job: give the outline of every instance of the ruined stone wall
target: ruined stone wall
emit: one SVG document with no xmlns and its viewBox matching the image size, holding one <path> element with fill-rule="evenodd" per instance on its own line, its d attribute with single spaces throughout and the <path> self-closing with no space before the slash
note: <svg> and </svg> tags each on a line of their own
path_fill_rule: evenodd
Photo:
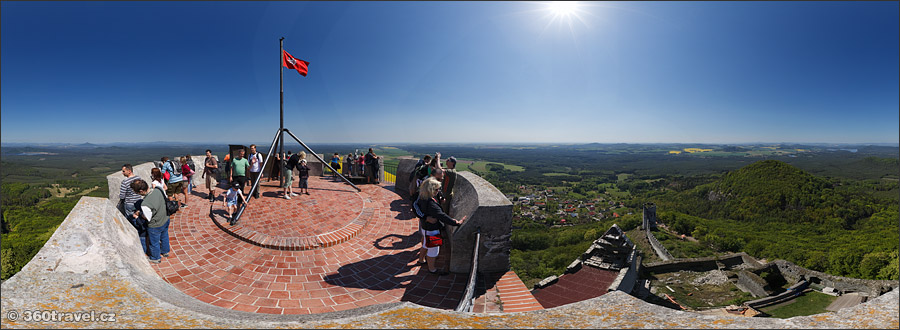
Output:
<svg viewBox="0 0 900 330">
<path fill-rule="evenodd" d="M 900 282 L 896 281 L 859 279 L 836 276 L 803 268 L 790 262 L 783 260 L 776 260 L 764 266 L 774 265 L 782 275 L 784 277 L 792 281 L 799 281 L 801 277 L 816 283 L 817 278 L 822 286 L 832 287 L 839 291 L 846 292 L 860 292 L 864 293 L 870 297 L 875 297 L 899 287 Z"/>
<path fill-rule="evenodd" d="M 656 208 L 655 204 L 651 203 L 646 203 L 643 207 L 643 211 L 642 215 L 643 223 L 642 227 L 645 229 L 649 229 L 653 230 L 657 229 L 657 224 L 658 222 L 656 214 Z"/>
<path fill-rule="evenodd" d="M 745 302 L 743 305 L 757 309 L 764 307 L 769 306 L 790 300 L 801 294 L 808 286 L 809 282 L 805 281 L 801 281 L 788 288 L 786 291 L 774 296 L 769 296 L 759 299 Z"/>
<path fill-rule="evenodd" d="M 738 280 L 736 285 L 746 291 L 748 291 L 755 297 L 765 297 L 769 295 L 769 293 L 765 288 L 767 285 L 766 281 L 756 274 L 745 270 L 741 270 L 738 274 Z"/>
<path fill-rule="evenodd" d="M 644 229 L 649 242 L 654 251 L 659 257 L 665 261 L 667 261 L 675 259 L 659 241 L 655 237 L 649 229 Z"/>
<path fill-rule="evenodd" d="M 640 255 L 635 248 L 633 248 L 628 259 L 629 263 L 629 267 L 621 269 L 619 275 L 610 286 L 610 291 L 615 290 L 630 293 L 632 292 L 637 282 L 640 269 L 641 261 L 642 260 Z"/>
<path fill-rule="evenodd" d="M 683 270 L 687 270 L 699 272 L 704 272 L 718 269 L 720 264 L 727 267 L 732 268 L 745 264 L 749 267 L 755 267 L 759 264 L 751 257 L 744 252 L 717 257 L 695 258 L 684 258 L 666 261 L 644 264 L 644 268 L 647 272 L 662 273 L 673 272 Z"/>
<path fill-rule="evenodd" d="M 650 244 L 654 251 L 662 260 L 666 261 L 674 259 L 674 258 L 660 242 L 655 238 L 650 229 L 657 229 L 656 209 L 655 205 L 651 203 L 644 204 L 642 215 L 642 226 Z"/>
</svg>

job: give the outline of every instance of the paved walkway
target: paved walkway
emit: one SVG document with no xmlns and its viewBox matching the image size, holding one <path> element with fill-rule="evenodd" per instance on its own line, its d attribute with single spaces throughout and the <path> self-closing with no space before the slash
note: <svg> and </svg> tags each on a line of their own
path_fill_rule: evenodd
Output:
<svg viewBox="0 0 900 330">
<path fill-rule="evenodd" d="M 247 231 L 232 229 L 225 220 L 221 194 L 214 203 L 210 203 L 202 186 L 189 196 L 188 207 L 178 212 L 172 219 L 170 229 L 172 253 L 154 268 L 161 277 L 183 292 L 204 302 L 230 309 L 260 313 L 283 314 L 307 314 L 337 311 L 390 302 L 407 301 L 426 306 L 447 309 L 456 308 L 465 288 L 467 274 L 430 275 L 425 267 L 416 266 L 419 241 L 417 219 L 411 214 L 410 203 L 392 191 L 392 186 L 360 185 L 362 192 L 358 193 L 346 184 L 334 182 L 329 178 L 312 177 L 309 181 L 311 195 L 302 195 L 288 200 L 278 197 L 276 182 L 261 184 L 262 199 L 253 199 L 237 226 Z M 442 252 L 437 264 L 445 269 L 449 253 Z"/>
</svg>

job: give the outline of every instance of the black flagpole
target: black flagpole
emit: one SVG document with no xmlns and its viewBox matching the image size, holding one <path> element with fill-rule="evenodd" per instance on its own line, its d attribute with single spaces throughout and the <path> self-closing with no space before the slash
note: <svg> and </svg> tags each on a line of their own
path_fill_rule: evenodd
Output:
<svg viewBox="0 0 900 330">
<path fill-rule="evenodd" d="M 284 153 L 283 142 L 283 132 L 284 128 L 283 121 L 283 66 L 284 57 L 283 44 L 284 37 L 281 37 L 280 42 L 280 50 L 279 55 L 280 59 L 279 63 L 280 79 L 280 124 L 279 133 L 279 156 L 282 160 L 277 164 L 273 164 L 273 166 L 281 166 L 281 171 L 284 171 L 284 164 L 285 160 L 283 158 Z M 284 175 L 282 174 L 279 178 L 279 187 L 283 186 L 284 182 Z"/>
</svg>

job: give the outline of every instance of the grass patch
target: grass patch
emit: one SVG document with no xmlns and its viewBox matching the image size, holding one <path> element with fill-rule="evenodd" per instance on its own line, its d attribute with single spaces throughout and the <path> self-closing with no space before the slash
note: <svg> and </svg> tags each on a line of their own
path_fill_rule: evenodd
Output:
<svg viewBox="0 0 900 330">
<path fill-rule="evenodd" d="M 779 304 L 763 308 L 762 311 L 768 314 L 772 317 L 779 318 L 788 318 L 796 316 L 805 316 L 828 312 L 824 309 L 833 302 L 837 297 L 810 290 L 803 293 L 798 297 L 784 304 Z"/>
<path fill-rule="evenodd" d="M 653 234 L 674 258 L 698 258 L 715 256 L 716 252 L 710 248 L 705 246 L 698 242 L 694 242 L 686 240 L 681 240 L 679 237 L 664 231 L 658 231 Z"/>
<path fill-rule="evenodd" d="M 544 173 L 541 175 L 548 176 L 569 176 L 569 174 L 565 173 L 558 173 L 553 172 L 549 173 Z"/>
<path fill-rule="evenodd" d="M 496 164 L 501 165 L 507 170 L 518 172 L 525 171 L 524 167 L 520 166 L 496 162 L 478 161 L 474 161 L 473 163 L 468 165 L 468 167 L 480 172 L 484 172 L 488 171 L 487 168 L 487 164 L 491 163 L 492 164 Z M 457 163 L 457 167 L 462 164 Z"/>
</svg>

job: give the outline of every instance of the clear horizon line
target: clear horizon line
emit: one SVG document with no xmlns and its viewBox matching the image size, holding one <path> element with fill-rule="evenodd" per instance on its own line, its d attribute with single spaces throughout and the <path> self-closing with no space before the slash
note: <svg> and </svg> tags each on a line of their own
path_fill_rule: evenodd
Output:
<svg viewBox="0 0 900 330">
<path fill-rule="evenodd" d="M 556 144 L 563 145 L 604 144 L 606 145 L 623 144 L 647 145 L 664 144 L 674 144 L 687 145 L 691 144 L 724 145 L 769 144 L 824 144 L 847 145 L 900 145 L 900 141 L 882 142 L 784 142 L 749 141 L 751 142 L 324 142 L 307 142 L 318 144 L 331 144 L 335 145 L 346 144 L 379 145 L 379 144 L 388 145 L 394 144 L 403 145 L 426 145 L 430 144 L 439 145 L 460 145 L 471 144 L 494 145 L 552 145 Z M 208 141 L 192 142 L 158 141 L 134 142 L 127 142 L 117 141 L 115 142 L 82 142 L 78 143 L 72 142 L 2 142 L 0 145 L 17 144 L 47 144 L 70 145 L 92 144 L 97 145 L 134 144 L 150 144 L 154 143 L 165 144 L 193 145 L 206 144 L 247 144 L 246 142 L 224 142 L 218 141 L 212 142 Z M 252 142 L 248 144 L 267 145 L 269 143 L 256 142 Z M 298 144 L 295 140 L 284 144 Z"/>
</svg>

